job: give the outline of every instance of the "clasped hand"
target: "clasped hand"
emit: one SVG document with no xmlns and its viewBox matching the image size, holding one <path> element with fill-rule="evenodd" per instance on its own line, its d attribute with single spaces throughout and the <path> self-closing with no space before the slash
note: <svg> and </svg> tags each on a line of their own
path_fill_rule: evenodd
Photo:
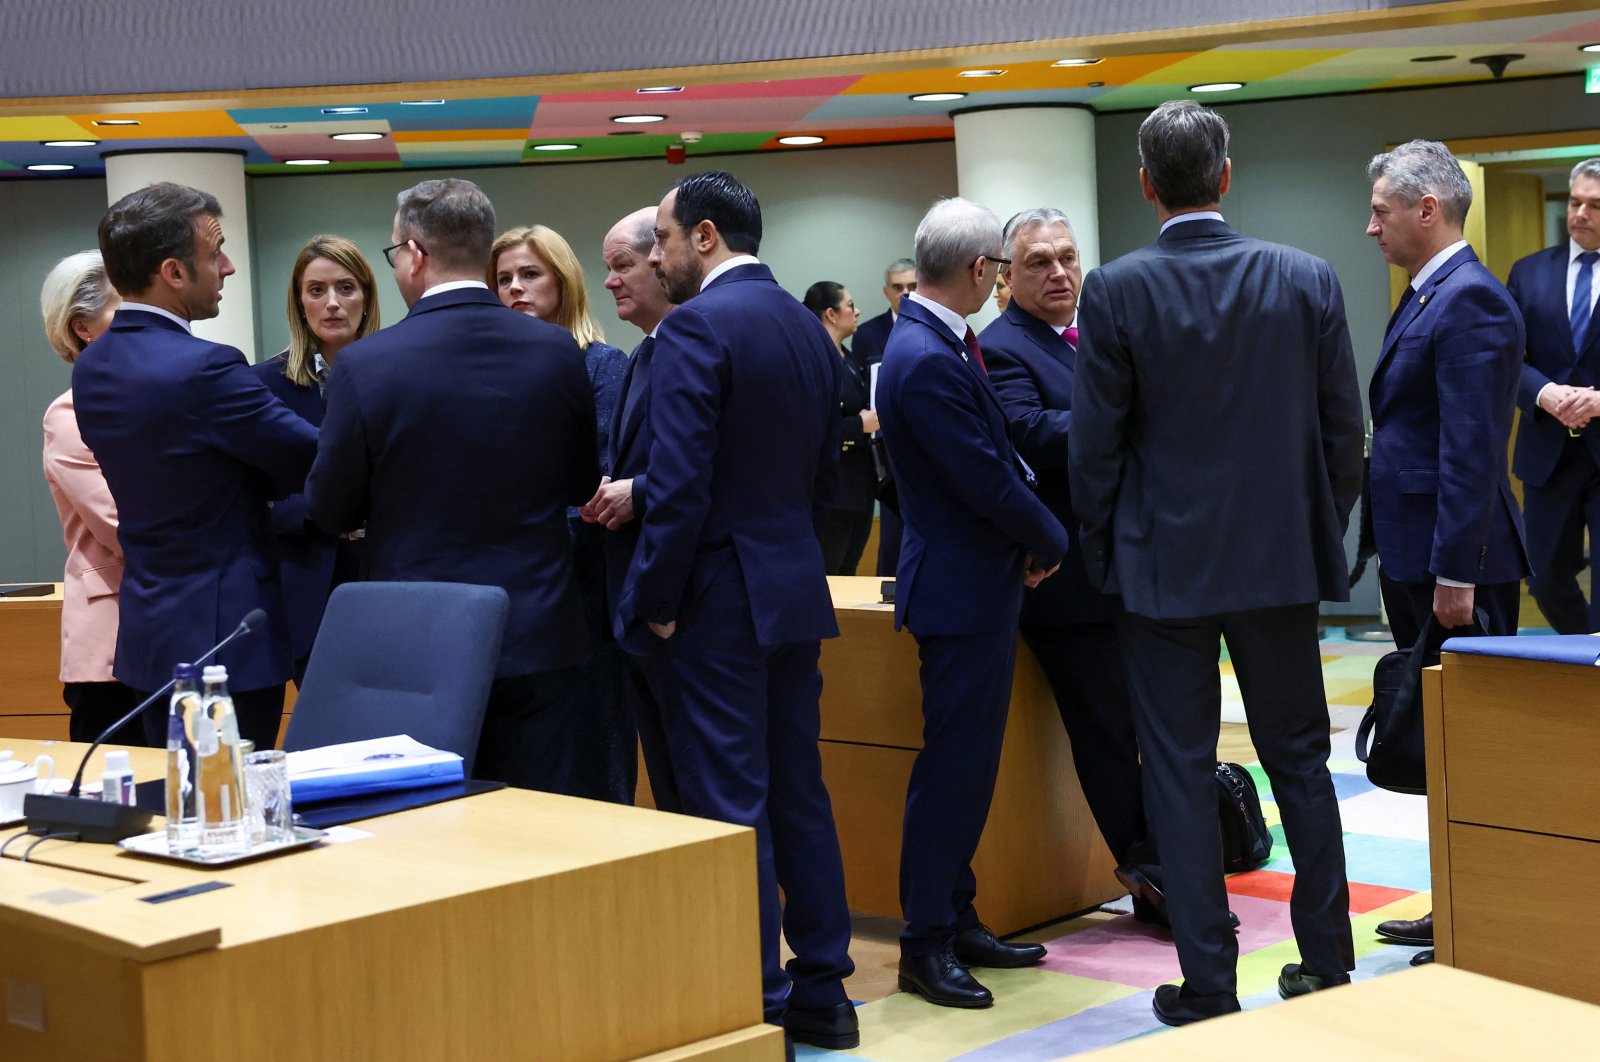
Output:
<svg viewBox="0 0 1600 1062">
<path fill-rule="evenodd" d="M 632 478 L 614 481 L 609 477 L 603 477 L 595 495 L 579 509 L 580 516 L 586 523 L 599 523 L 611 531 L 634 519 Z"/>
<path fill-rule="evenodd" d="M 1542 393 L 1539 404 L 1548 413 L 1569 429 L 1576 430 L 1584 428 L 1591 419 L 1600 414 L 1600 392 L 1591 387 L 1577 387 L 1560 384 L 1551 384 Z"/>
</svg>

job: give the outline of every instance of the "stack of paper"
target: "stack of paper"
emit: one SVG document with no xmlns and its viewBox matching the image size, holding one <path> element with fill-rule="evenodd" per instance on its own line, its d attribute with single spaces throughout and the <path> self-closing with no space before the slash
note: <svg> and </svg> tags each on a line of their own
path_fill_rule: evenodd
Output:
<svg viewBox="0 0 1600 1062">
<path fill-rule="evenodd" d="M 461 755 L 432 748 L 403 735 L 398 735 L 287 753 L 291 799 L 298 804 L 386 791 L 427 787 L 462 781 L 465 775 Z"/>
</svg>

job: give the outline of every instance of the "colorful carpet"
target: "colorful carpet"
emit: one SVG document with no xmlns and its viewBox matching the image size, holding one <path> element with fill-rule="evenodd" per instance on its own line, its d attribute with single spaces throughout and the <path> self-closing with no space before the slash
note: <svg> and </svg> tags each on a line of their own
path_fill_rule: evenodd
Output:
<svg viewBox="0 0 1600 1062">
<path fill-rule="evenodd" d="M 1027 937 L 1046 943 L 1050 955 L 1041 966 L 1022 970 L 982 970 L 978 976 L 996 995 L 996 1005 L 984 1011 L 958 1011 L 933 1006 L 898 991 L 860 1006 L 862 1044 L 857 1050 L 838 1054 L 801 1047 L 798 1056 L 811 1059 L 850 1057 L 885 1062 L 1025 1062 L 1066 1057 L 1165 1030 L 1150 1011 L 1154 987 L 1181 979 L 1170 935 L 1134 921 L 1124 902 L 1097 913 L 1060 923 Z M 1431 909 L 1425 800 L 1374 789 L 1353 753 L 1354 730 L 1370 700 L 1372 667 L 1391 644 L 1350 641 L 1332 630 L 1323 643 L 1323 665 L 1333 733 L 1330 764 L 1341 803 L 1359 981 L 1404 968 L 1417 949 L 1384 944 L 1373 932 L 1378 921 L 1418 917 Z M 1245 1010 L 1279 1004 L 1275 982 L 1283 964 L 1298 961 L 1287 903 L 1294 873 L 1267 781 L 1255 759 L 1229 663 L 1222 665 L 1224 707 L 1218 755 L 1247 765 L 1255 778 L 1275 841 L 1271 861 L 1259 870 L 1227 879 L 1232 908 L 1239 916 L 1239 994 Z"/>
</svg>

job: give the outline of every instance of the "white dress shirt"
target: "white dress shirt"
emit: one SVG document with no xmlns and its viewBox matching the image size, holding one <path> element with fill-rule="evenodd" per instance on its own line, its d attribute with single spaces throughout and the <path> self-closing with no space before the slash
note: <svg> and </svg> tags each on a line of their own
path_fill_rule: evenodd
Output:
<svg viewBox="0 0 1600 1062">
<path fill-rule="evenodd" d="M 753 264 L 757 265 L 761 264 L 758 258 L 752 255 L 742 254 L 729 258 L 708 272 L 700 284 L 700 290 L 704 291 L 711 282 L 724 273 L 736 267 Z"/>
<path fill-rule="evenodd" d="M 181 326 L 185 332 L 192 334 L 191 323 L 168 310 L 158 306 L 131 301 L 125 301 L 120 304 L 119 310 L 132 310 L 153 313 L 165 317 Z"/>
</svg>

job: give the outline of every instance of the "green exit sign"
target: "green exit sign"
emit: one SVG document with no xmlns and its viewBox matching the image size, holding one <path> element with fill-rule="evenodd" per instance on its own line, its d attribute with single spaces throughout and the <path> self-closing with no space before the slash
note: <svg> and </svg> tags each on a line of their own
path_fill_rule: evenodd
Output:
<svg viewBox="0 0 1600 1062">
<path fill-rule="evenodd" d="M 1600 67 L 1596 67 L 1587 69 L 1586 85 L 1585 92 L 1591 94 L 1595 94 L 1600 93 Z"/>
</svg>

